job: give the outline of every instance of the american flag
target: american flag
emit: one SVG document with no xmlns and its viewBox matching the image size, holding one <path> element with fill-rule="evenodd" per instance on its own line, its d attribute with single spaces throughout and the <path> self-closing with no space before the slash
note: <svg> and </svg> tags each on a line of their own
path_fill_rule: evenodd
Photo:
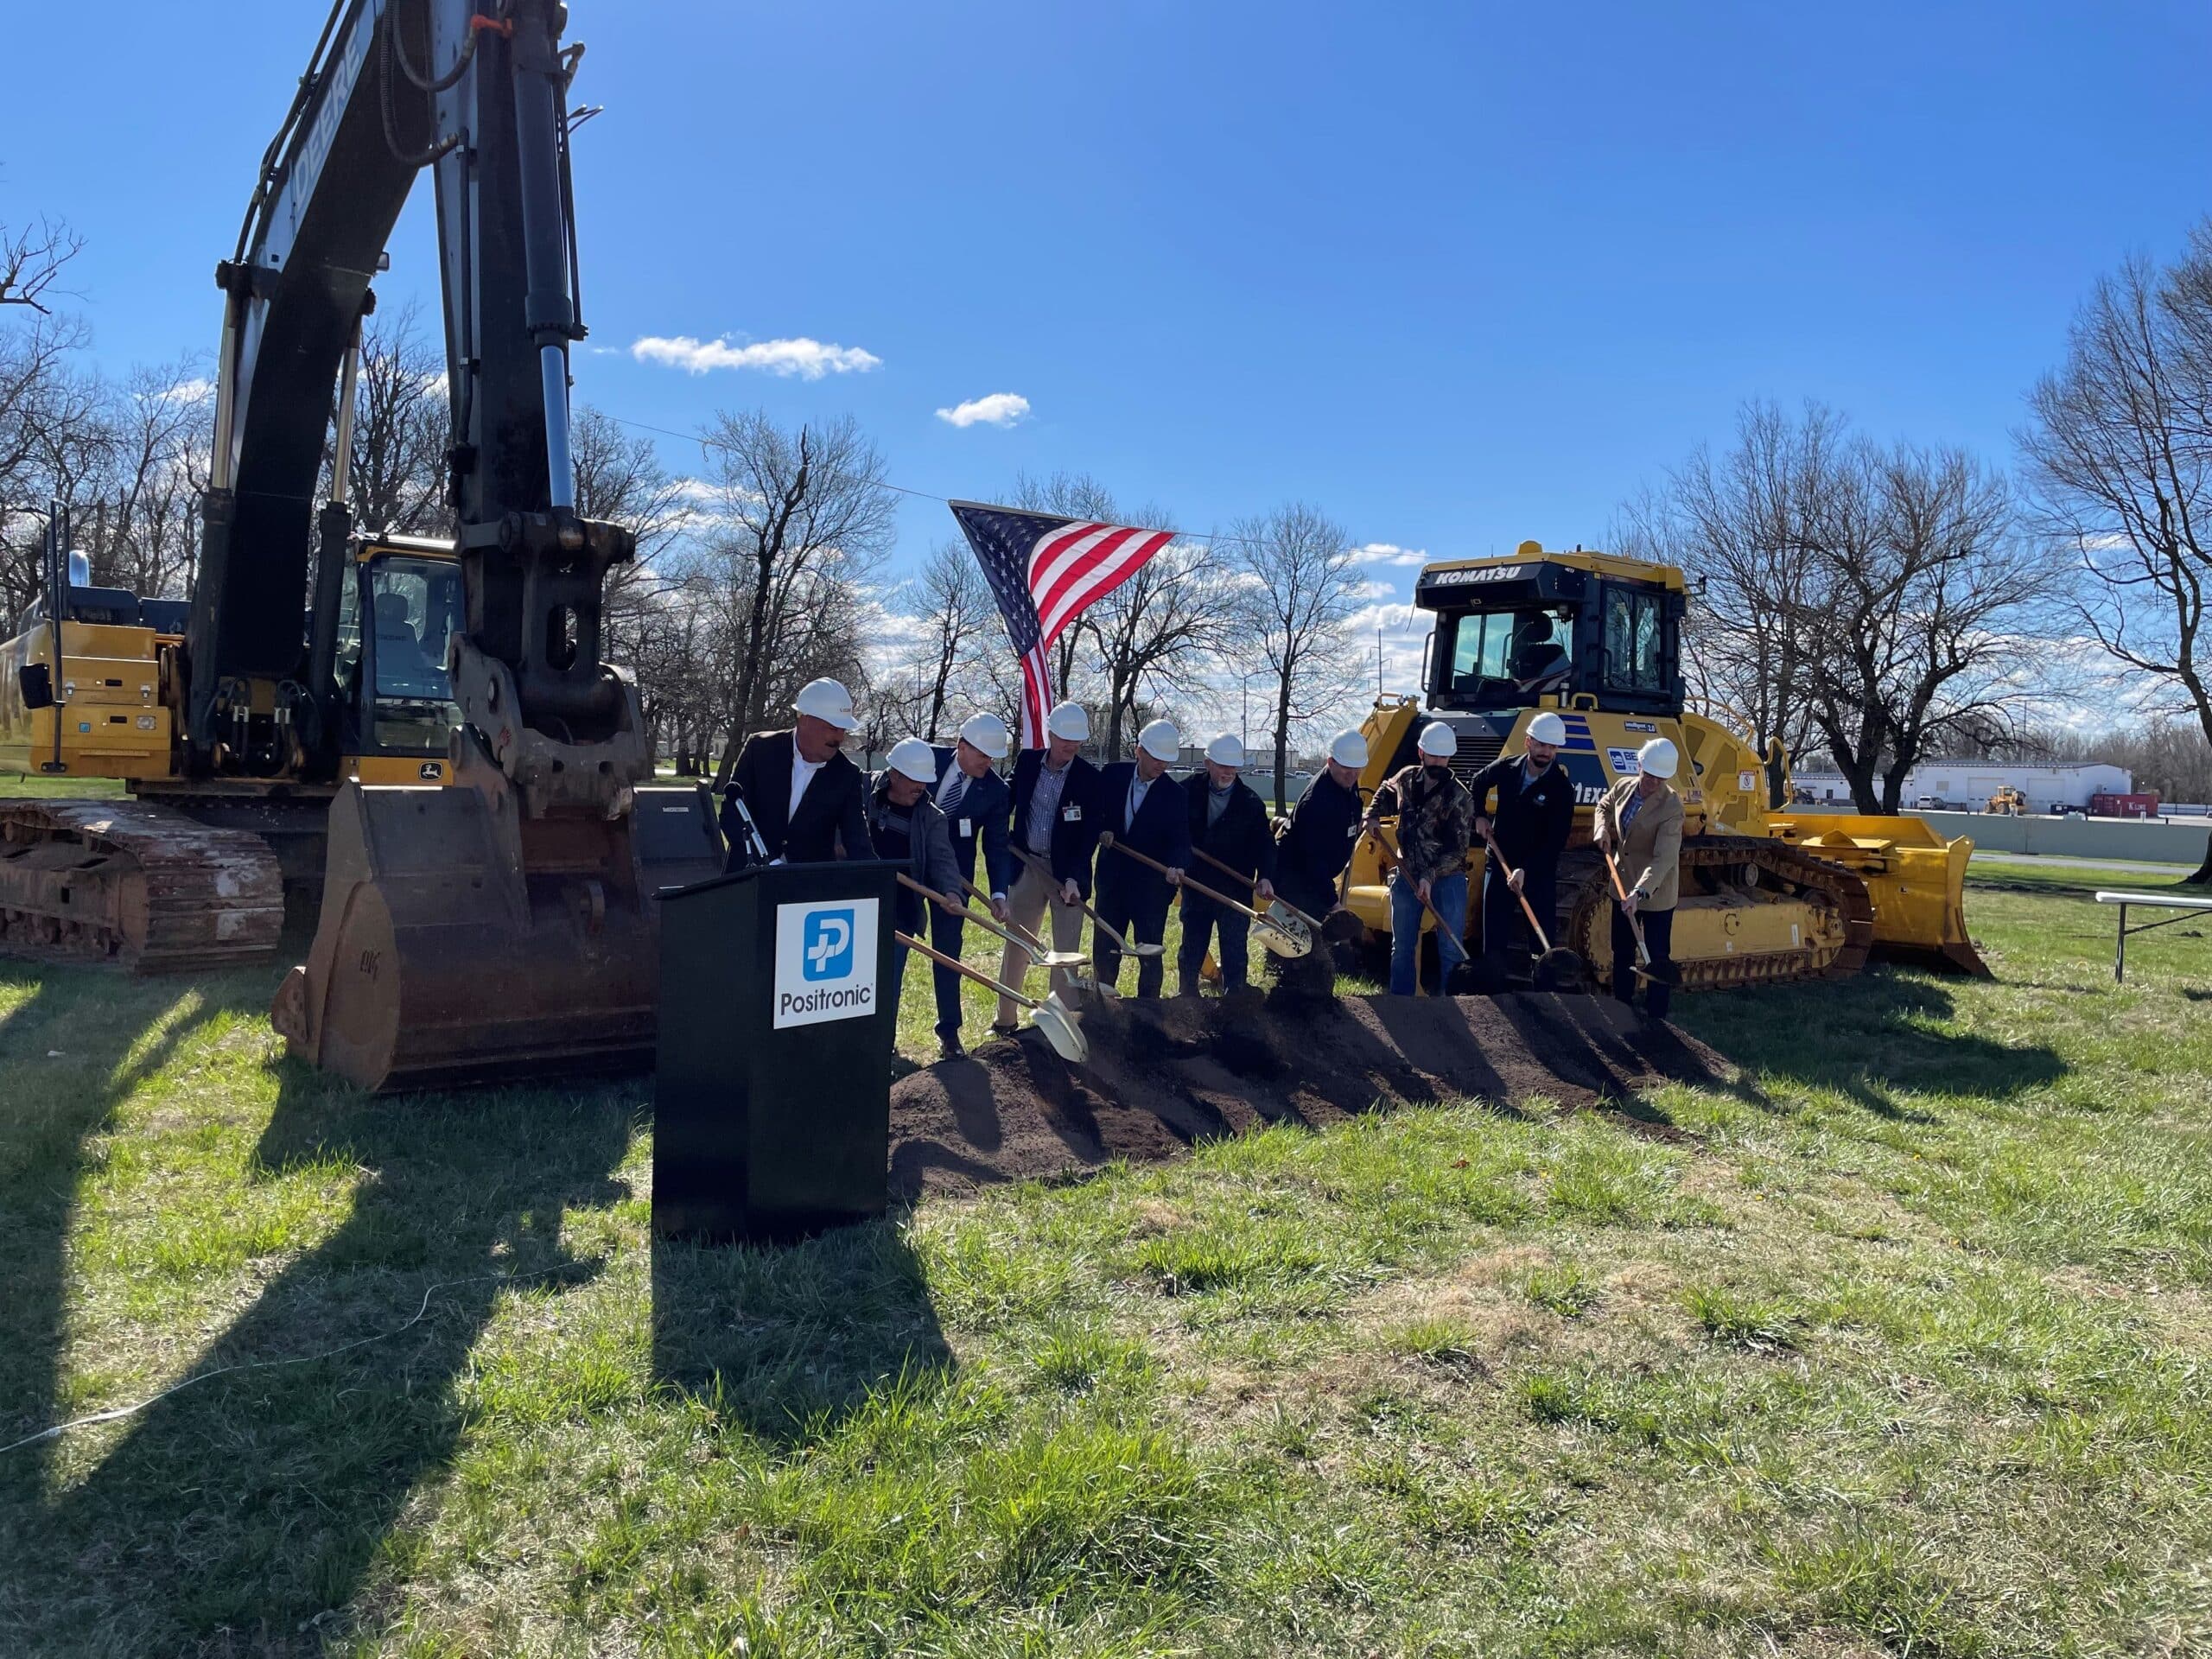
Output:
<svg viewBox="0 0 2212 1659">
<path fill-rule="evenodd" d="M 1174 532 L 1109 525 L 967 502 L 952 502 L 952 511 L 987 577 L 1022 666 L 1024 690 L 1020 744 L 1027 748 L 1044 746 L 1046 717 L 1054 699 L 1048 648 L 1088 606 L 1111 591 L 1172 541 Z"/>
</svg>

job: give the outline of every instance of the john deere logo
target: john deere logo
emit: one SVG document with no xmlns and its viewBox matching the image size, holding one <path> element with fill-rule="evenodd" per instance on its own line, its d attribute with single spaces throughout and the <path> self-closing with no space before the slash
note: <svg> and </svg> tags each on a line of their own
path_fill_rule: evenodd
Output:
<svg viewBox="0 0 2212 1659">
<path fill-rule="evenodd" d="M 853 951 L 853 917 L 850 910 L 818 912 L 808 917 L 805 925 L 804 956 L 804 977 L 810 982 L 850 976 Z"/>
<path fill-rule="evenodd" d="M 433 760 L 423 762 L 419 769 L 419 776 L 422 780 L 429 782 L 436 782 L 442 779 L 443 773 L 443 766 L 442 762 Z"/>
</svg>

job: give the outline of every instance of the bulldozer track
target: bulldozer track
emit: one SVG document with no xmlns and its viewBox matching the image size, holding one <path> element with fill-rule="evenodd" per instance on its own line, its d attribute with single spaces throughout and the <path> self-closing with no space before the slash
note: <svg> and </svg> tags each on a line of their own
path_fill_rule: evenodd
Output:
<svg viewBox="0 0 2212 1659">
<path fill-rule="evenodd" d="M 44 959 L 113 963 L 137 974 L 188 971 L 250 964 L 273 957 L 283 923 L 283 885 L 274 853 L 257 835 L 206 826 L 175 810 L 137 800 L 0 800 L 0 953 Z"/>
<path fill-rule="evenodd" d="M 1856 874 L 1771 838 L 1701 835 L 1682 840 L 1680 865 L 1685 893 L 1691 891 L 1700 870 L 1712 873 L 1715 887 L 1731 885 L 1719 877 L 1750 866 L 1758 870 L 1761 887 L 1834 907 L 1843 923 L 1842 944 L 1825 956 L 1810 948 L 1797 953 L 1676 958 L 1677 989 L 1690 991 L 1848 976 L 1863 969 L 1874 940 L 1874 910 L 1866 885 Z M 1596 943 L 1609 926 L 1615 898 L 1603 858 L 1594 847 L 1585 846 L 1563 855 L 1558 874 L 1555 938 L 1594 962 Z"/>
</svg>

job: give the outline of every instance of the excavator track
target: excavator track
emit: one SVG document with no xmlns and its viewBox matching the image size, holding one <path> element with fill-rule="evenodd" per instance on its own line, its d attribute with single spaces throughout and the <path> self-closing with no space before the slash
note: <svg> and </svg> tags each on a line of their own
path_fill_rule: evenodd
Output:
<svg viewBox="0 0 2212 1659">
<path fill-rule="evenodd" d="M 1681 896 L 1673 944 L 1677 988 L 1688 991 L 1847 976 L 1862 969 L 1874 942 L 1874 910 L 1866 885 L 1856 874 L 1770 837 L 1700 836 L 1684 838 L 1681 848 Z M 1593 969 L 1611 960 L 1611 883 L 1601 854 L 1586 845 L 1561 856 L 1558 883 L 1556 940 L 1573 948 Z M 1758 905 L 1801 906 L 1808 925 L 1792 929 L 1792 940 L 1779 949 L 1736 949 L 1731 912 L 1738 921 Z"/>
<path fill-rule="evenodd" d="M 268 962 L 274 955 L 283 923 L 283 884 L 276 855 L 261 836 L 207 826 L 173 810 L 134 800 L 0 800 L 0 951 L 14 957 L 110 963 L 139 974 L 206 970 Z"/>
</svg>

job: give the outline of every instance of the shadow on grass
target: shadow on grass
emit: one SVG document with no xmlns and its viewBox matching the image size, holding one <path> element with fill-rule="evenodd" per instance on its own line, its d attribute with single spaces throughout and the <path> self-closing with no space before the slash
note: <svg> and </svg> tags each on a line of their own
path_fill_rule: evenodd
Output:
<svg viewBox="0 0 2212 1659">
<path fill-rule="evenodd" d="M 2067 1075 L 2071 1067 L 2055 1050 L 2043 1044 L 2009 1045 L 1944 1027 L 1955 1014 L 1958 1001 L 1947 982 L 1907 970 L 1876 967 L 1847 979 L 1681 998 L 1674 1009 L 1676 1022 L 1738 1063 L 1748 1079 L 1760 1077 L 1841 1093 L 1876 1116 L 1893 1122 L 1926 1124 L 1933 1116 L 1899 1100 L 1902 1095 L 1962 1093 L 2000 1098 L 2047 1086 Z M 1754 1090 L 1747 1096 L 1772 1109 L 1772 1102 Z"/>
<path fill-rule="evenodd" d="M 610 1178 L 632 1135 L 639 1091 L 603 1089 L 582 1094 L 515 1089 L 466 1096 L 373 1098 L 288 1059 L 277 1064 L 280 1096 L 255 1154 L 264 1175 L 308 1159 L 342 1159 L 363 1171 L 351 1215 L 321 1244 L 291 1261 L 190 1370 L 308 1356 L 404 1325 L 437 1285 L 423 1318 L 401 1334 L 330 1358 L 216 1377 L 157 1402 L 133 1419 L 98 1467 L 47 1505 L 37 1554 L 59 1583 L 89 1568 L 129 1574 L 132 1607 L 150 1623 L 138 1643 L 143 1651 L 225 1641 L 257 1651 L 313 1647 L 305 1621 L 349 1601 L 410 1493 L 450 1459 L 466 1420 L 455 1382 L 501 1295 L 512 1287 L 554 1295 L 597 1272 L 598 1262 L 570 1256 L 561 1241 L 564 1210 L 609 1205 L 625 1193 Z"/>
<path fill-rule="evenodd" d="M 0 1445 L 47 1427 L 60 1413 L 59 1356 L 67 1337 L 67 1243 L 88 1142 L 105 1130 L 116 1109 L 211 1022 L 227 1015 L 265 1011 L 274 979 L 265 971 L 243 971 L 199 980 L 133 979 L 98 966 L 0 963 L 0 985 L 28 988 L 0 1026 L 0 1074 L 9 1078 L 9 1109 L 0 1119 L 0 1257 L 8 1263 L 6 1293 L 0 1295 Z M 27 1448 L 0 1467 L 0 1491 L 31 1491 L 43 1466 L 41 1452 Z"/>
<path fill-rule="evenodd" d="M 709 1404 L 721 1419 L 786 1447 L 820 1440 L 890 1382 L 950 1372 L 954 1363 L 930 1297 L 923 1268 L 897 1224 L 887 1220 L 837 1228 L 791 1246 L 706 1245 L 655 1238 L 652 1255 L 653 1370 L 658 1381 Z"/>
</svg>

